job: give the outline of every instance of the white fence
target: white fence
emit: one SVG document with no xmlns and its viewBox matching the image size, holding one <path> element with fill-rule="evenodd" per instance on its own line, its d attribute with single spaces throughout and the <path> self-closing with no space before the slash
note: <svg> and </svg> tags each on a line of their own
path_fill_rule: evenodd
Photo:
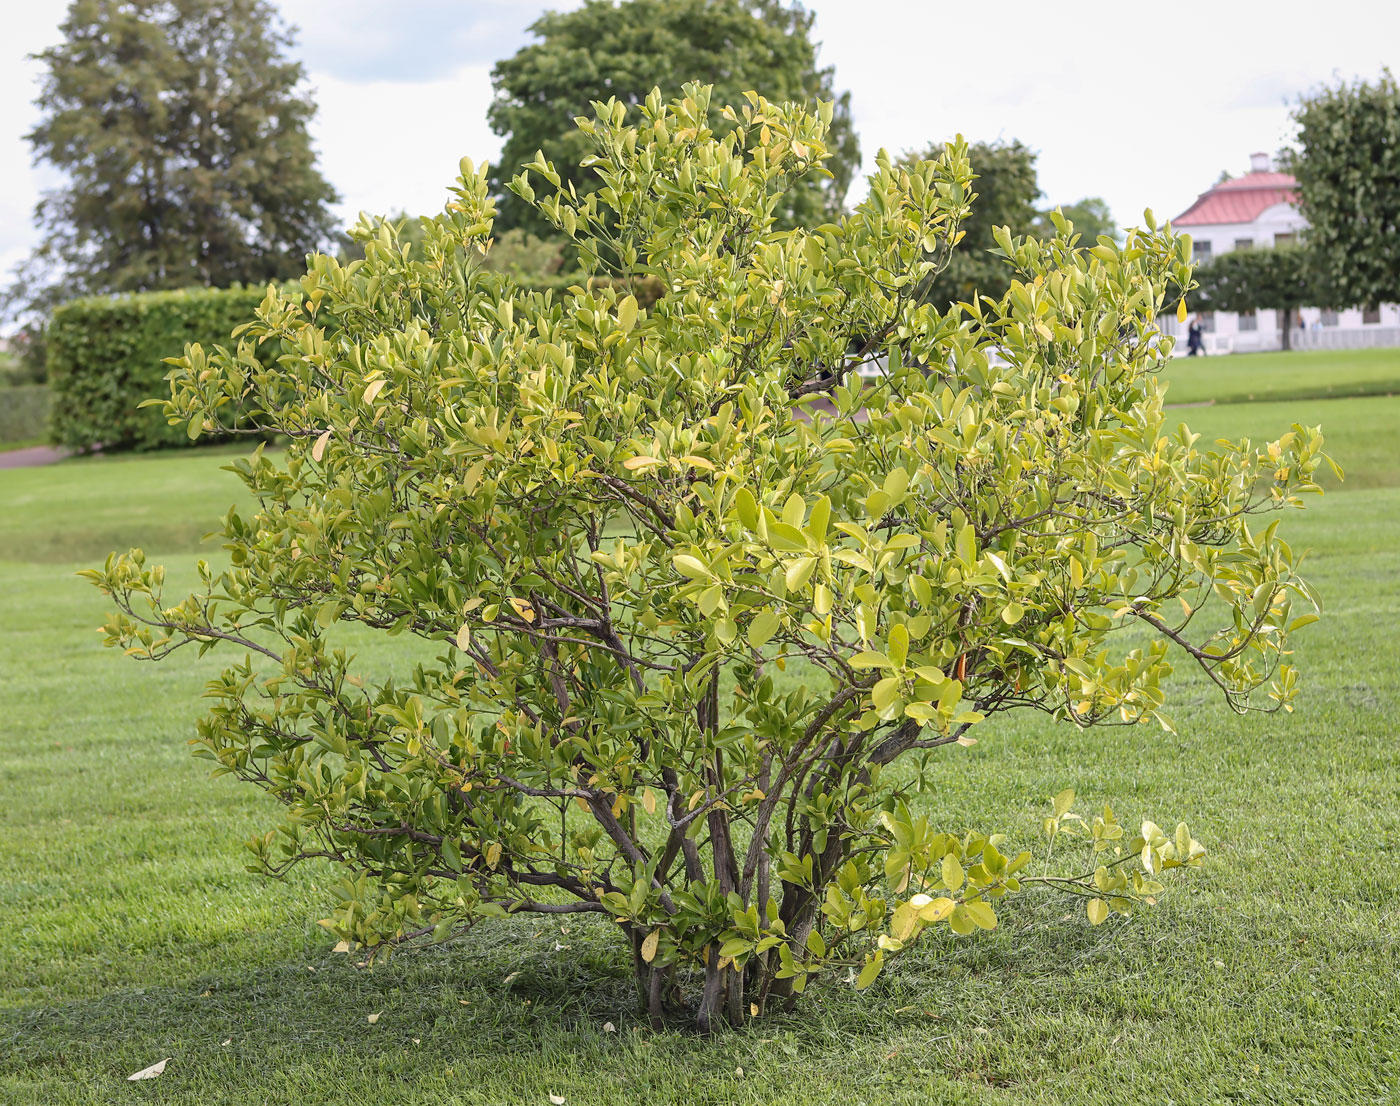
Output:
<svg viewBox="0 0 1400 1106">
<path fill-rule="evenodd" d="M 1323 350 L 1392 347 L 1400 346 L 1400 327 L 1382 326 L 1367 326 L 1359 329 L 1324 328 L 1308 330 L 1295 329 L 1291 336 L 1293 347 L 1300 350 L 1317 349 Z"/>
</svg>

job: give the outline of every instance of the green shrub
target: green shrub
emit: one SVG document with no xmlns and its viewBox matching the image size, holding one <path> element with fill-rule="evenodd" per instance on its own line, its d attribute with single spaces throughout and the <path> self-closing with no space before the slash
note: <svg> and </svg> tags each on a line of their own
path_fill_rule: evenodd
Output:
<svg viewBox="0 0 1400 1106">
<path fill-rule="evenodd" d="M 11 443 L 41 439 L 45 436 L 50 406 L 50 394 L 47 386 L 40 384 L 29 384 L 0 388 L 0 443 Z"/>
<path fill-rule="evenodd" d="M 495 212 L 486 175 L 465 161 L 452 201 L 410 252 L 385 235 L 353 266 L 315 256 L 300 299 L 270 293 L 236 351 L 187 350 L 165 411 L 174 426 L 229 430 L 224 412 L 251 396 L 260 428 L 289 436 L 289 450 L 234 465 L 259 505 L 222 523 L 231 564 L 182 601 L 162 597 L 163 572 L 136 550 L 86 574 L 116 602 L 107 641 L 140 658 L 232 645 L 233 665 L 211 683 L 196 745 L 217 767 L 280 798 L 286 818 L 250 843 L 254 870 L 275 875 L 310 857 L 340 866 L 328 928 L 377 949 L 520 912 L 608 919 L 631 957 L 640 1000 L 658 1022 L 684 990 L 701 1029 L 794 999 L 812 980 L 868 986 L 892 957 L 932 928 L 964 935 L 996 925 L 1003 895 L 1049 885 L 1080 895 L 1093 925 L 1160 894 L 1162 872 L 1201 860 L 1188 829 L 1126 828 L 1109 809 L 1081 820 L 1066 790 L 1045 822 L 1056 849 L 1038 861 L 999 835 L 943 831 L 918 806 L 924 758 L 950 756 L 998 712 L 1038 709 L 1070 724 L 1166 727 L 1164 681 L 1176 660 L 1199 668 L 1236 710 L 1287 708 L 1297 691 L 1287 635 L 1316 616 L 1290 547 L 1253 515 L 1299 505 L 1321 458 L 1318 431 L 1297 427 L 1267 446 L 1200 441 L 1165 412 L 1159 371 L 1171 349 L 1154 328 L 1168 282 L 1191 282 L 1185 243 L 1153 225 L 1084 251 L 1062 217 L 1048 241 L 996 236 L 1015 277 L 1004 299 L 937 310 L 923 294 L 957 239 L 974 181 L 964 143 L 906 167 L 882 157 L 865 203 L 838 223 L 782 232 L 773 214 L 794 177 L 821 170 L 830 113 L 750 97 L 722 139 L 709 130 L 709 89 L 692 85 L 669 107 L 653 92 L 629 128 L 616 100 L 583 122 L 604 187 L 576 200 L 549 163 L 534 162 L 512 187 L 574 241 L 583 265 L 618 259 L 610 287 L 550 298 L 478 264 Z M 390 674 L 346 649 L 341 629 L 423 638 L 416 666 Z M 633 275 L 664 280 L 668 293 L 646 311 L 626 288 Z M 890 370 L 864 389 L 855 370 L 878 352 Z M 282 353 L 275 372 L 249 357 L 254 339 Z"/>
<path fill-rule="evenodd" d="M 139 408 L 143 402 L 167 392 L 165 358 L 179 355 L 190 342 L 210 346 L 229 343 L 233 329 L 249 320 L 266 290 L 237 287 L 226 289 L 195 289 L 111 297 L 92 297 L 69 302 L 55 309 L 46 333 L 48 374 L 53 397 L 50 431 L 53 442 L 80 451 L 99 444 L 106 450 L 147 450 L 190 443 L 184 428 L 170 427 L 157 410 Z"/>
</svg>

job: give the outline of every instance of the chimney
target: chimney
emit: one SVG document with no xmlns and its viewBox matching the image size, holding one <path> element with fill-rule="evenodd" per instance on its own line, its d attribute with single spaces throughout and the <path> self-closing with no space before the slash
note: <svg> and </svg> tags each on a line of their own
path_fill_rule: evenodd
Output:
<svg viewBox="0 0 1400 1106">
<path fill-rule="evenodd" d="M 1250 155 L 1251 168 L 1251 172 L 1258 173 L 1265 173 L 1271 171 L 1271 161 L 1270 157 L 1267 153 L 1257 152 Z"/>
</svg>

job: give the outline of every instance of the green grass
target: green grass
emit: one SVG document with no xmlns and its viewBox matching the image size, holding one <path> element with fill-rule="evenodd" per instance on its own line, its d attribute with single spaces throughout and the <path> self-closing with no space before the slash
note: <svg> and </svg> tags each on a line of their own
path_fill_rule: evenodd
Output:
<svg viewBox="0 0 1400 1106">
<path fill-rule="evenodd" d="M 1204 403 L 1234 403 L 1269 400 L 1329 398 L 1343 396 L 1390 395 L 1400 393 L 1400 348 L 1339 351 L 1299 351 L 1241 354 L 1214 357 L 1174 358 L 1165 374 L 1171 383 L 1167 400 L 1173 404 Z"/>
<path fill-rule="evenodd" d="M 1334 400 L 1241 405 L 1180 412 L 1202 434 L 1272 438 L 1291 421 L 1320 422 L 1352 479 L 1285 523 L 1327 605 L 1324 621 L 1300 635 L 1297 661 L 1307 683 L 1296 715 L 1240 719 L 1222 710 L 1202 681 L 1183 671 L 1169 690 L 1179 733 L 1113 730 L 1087 734 L 1024 717 L 987 727 L 977 746 L 947 755 L 926 806 L 946 826 L 1000 828 L 1034 847 L 1045 798 L 1070 785 L 1088 802 L 1112 800 L 1123 817 L 1187 818 L 1212 854 L 1206 869 L 1174 883 L 1156 910 L 1092 930 L 1070 903 L 1045 895 L 1008 909 L 993 934 L 919 946 L 864 996 L 832 986 L 792 1017 L 776 1016 L 712 1040 L 642 1028 L 631 1005 L 629 979 L 605 925 L 520 922 L 483 928 L 459 944 L 364 969 L 337 955 L 316 923 L 329 899 L 324 868 L 273 884 L 243 874 L 240 841 L 271 820 L 264 795 L 227 779 L 212 781 L 185 745 L 218 654 L 139 667 L 97 647 L 104 600 L 71 573 L 111 549 L 139 543 L 171 566 L 172 587 L 190 579 L 198 538 L 236 496 L 237 485 L 209 452 L 77 462 L 0 474 L 0 672 L 5 673 L 0 759 L 0 1101 L 20 1103 L 546 1103 L 551 1093 L 575 1103 L 1326 1103 L 1391 1101 L 1400 1064 L 1400 744 L 1400 662 L 1391 644 L 1400 600 L 1400 400 Z M 167 1056 L 171 1065 L 156 1082 L 129 1085 L 124 1076 Z M 409 646 L 395 644 L 375 654 L 385 666 L 401 662 Z"/>
</svg>

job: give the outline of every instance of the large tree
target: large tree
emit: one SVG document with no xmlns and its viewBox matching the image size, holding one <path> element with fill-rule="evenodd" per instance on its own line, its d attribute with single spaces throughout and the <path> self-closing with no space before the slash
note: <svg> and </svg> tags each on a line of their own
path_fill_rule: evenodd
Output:
<svg viewBox="0 0 1400 1106">
<path fill-rule="evenodd" d="M 796 183 L 779 207 L 780 222 L 790 225 L 819 221 L 838 213 L 859 163 L 858 141 L 850 119 L 849 93 L 835 94 L 832 67 L 817 67 L 818 46 L 810 38 L 814 15 L 795 4 L 769 0 L 588 0 L 574 12 L 547 12 L 530 28 L 539 38 L 492 70 L 496 96 L 488 115 L 494 130 L 506 138 L 499 164 L 490 178 L 500 204 L 497 228 L 520 227 L 545 237 L 557 234 L 533 207 L 505 189 L 512 175 L 540 151 L 581 195 L 599 187 L 596 174 L 578 163 L 594 151 L 572 120 L 592 114 L 590 102 L 614 97 L 627 106 L 632 117 L 653 86 L 674 87 L 698 78 L 715 86 L 714 104 L 742 103 L 744 93 L 753 89 L 772 99 L 833 101 L 833 118 L 827 141 L 833 156 L 824 163 L 827 172 Z M 717 116 L 709 122 L 723 132 L 730 124 Z"/>
<path fill-rule="evenodd" d="M 1282 246 L 1273 248 L 1233 250 L 1217 257 L 1196 271 L 1197 288 L 1190 298 L 1199 309 L 1239 312 L 1274 310 L 1279 312 L 1281 345 L 1284 350 L 1290 349 L 1290 324 L 1294 310 L 1323 300 L 1312 279 L 1311 251 L 1299 246 Z"/>
<path fill-rule="evenodd" d="M 936 276 L 928 297 L 941 309 L 951 302 L 966 301 L 979 294 L 1000 298 L 1010 285 L 1015 274 L 1004 258 L 995 255 L 994 229 L 1005 225 L 1013 236 L 1035 233 L 1039 216 L 1035 204 L 1040 195 L 1036 167 L 1037 153 L 1018 141 L 970 144 L 967 151 L 975 176 L 973 187 L 976 200 L 960 228 L 964 235 L 953 250 L 946 268 Z M 924 151 L 905 155 L 899 164 L 906 168 L 937 158 L 943 149 L 941 142 Z"/>
<path fill-rule="evenodd" d="M 1326 290 L 1326 298 L 1333 306 L 1369 306 L 1400 301 L 1400 87 L 1388 69 L 1375 84 L 1363 81 L 1326 88 L 1303 98 L 1295 112 L 1302 154 L 1290 160 L 1299 185 L 1299 208 L 1310 224 L 1307 236 L 1318 284 Z"/>
<path fill-rule="evenodd" d="M 47 162 L 66 173 L 67 183 L 45 195 L 35 212 L 44 237 L 16 288 L 21 303 L 34 308 L 76 295 L 285 279 L 305 270 L 305 255 L 327 241 L 335 223 L 328 206 L 337 197 L 317 169 L 307 127 L 316 107 L 302 85 L 303 68 L 285 55 L 292 37 L 266 0 L 75 0 L 62 26 L 63 42 L 37 55 L 46 67 L 38 103 L 44 118 L 28 137 L 36 161 Z"/>
</svg>

